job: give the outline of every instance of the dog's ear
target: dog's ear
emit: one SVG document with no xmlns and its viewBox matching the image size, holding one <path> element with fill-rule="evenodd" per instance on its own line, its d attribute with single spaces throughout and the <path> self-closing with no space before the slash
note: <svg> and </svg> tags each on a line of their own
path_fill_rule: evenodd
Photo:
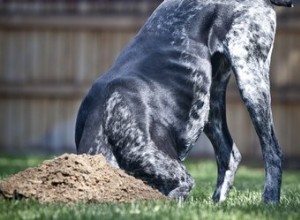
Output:
<svg viewBox="0 0 300 220">
<path fill-rule="evenodd" d="M 270 0 L 272 4 L 279 6 L 292 7 L 293 7 L 293 0 Z"/>
</svg>

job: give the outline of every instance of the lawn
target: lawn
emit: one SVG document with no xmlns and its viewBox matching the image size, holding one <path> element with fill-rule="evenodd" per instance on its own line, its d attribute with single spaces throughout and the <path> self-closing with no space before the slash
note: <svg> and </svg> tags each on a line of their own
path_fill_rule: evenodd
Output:
<svg viewBox="0 0 300 220">
<path fill-rule="evenodd" d="M 282 220 L 295 219 L 300 219 L 300 172 L 293 171 L 285 171 L 283 179 L 281 204 L 272 206 L 261 204 L 261 193 L 264 174 L 263 169 L 255 169 L 241 166 L 237 174 L 234 188 L 232 190 L 227 201 L 220 204 L 213 203 L 210 198 L 213 191 L 216 179 L 216 164 L 212 161 L 201 161 L 197 162 L 187 162 L 188 169 L 196 180 L 196 185 L 187 201 L 179 203 L 173 201 L 137 202 L 126 204 L 103 204 L 99 203 L 93 204 L 78 204 L 74 205 L 54 204 L 41 205 L 34 201 L 8 201 L 0 200 L 0 219 L 9 219 L 13 220 L 18 219 L 82 219 L 86 220 L 91 219 L 97 219 L 101 220 L 110 219 L 134 220 L 147 219 L 176 219 L 180 220 L 189 219 L 209 219 L 218 220 L 235 219 L 239 220 L 244 219 L 278 219 Z M 33 157 L 0 157 L 0 180 L 11 174 L 31 166 L 35 166 L 45 159 L 44 157 Z"/>
</svg>

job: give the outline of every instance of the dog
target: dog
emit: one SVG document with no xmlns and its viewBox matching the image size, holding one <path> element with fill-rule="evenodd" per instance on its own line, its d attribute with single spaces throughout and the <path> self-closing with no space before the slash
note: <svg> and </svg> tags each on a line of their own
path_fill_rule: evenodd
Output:
<svg viewBox="0 0 300 220">
<path fill-rule="evenodd" d="M 111 68 L 103 75 L 96 80 L 81 105 L 77 116 L 75 140 L 78 154 L 103 154 L 109 163 L 144 181 L 169 197 L 180 200 L 186 199 L 195 182 L 182 163 L 203 131 L 208 137 L 214 148 L 218 171 L 217 185 L 212 197 L 216 202 L 225 200 L 234 180 L 234 176 L 241 160 L 241 155 L 231 137 L 227 126 L 225 100 L 226 88 L 231 75 L 235 76 L 242 99 L 247 108 L 259 138 L 265 164 L 265 182 L 263 196 L 263 203 L 277 203 L 280 199 L 282 153 L 275 134 L 272 116 L 269 77 L 269 70 L 276 25 L 276 15 L 272 4 L 289 7 L 293 4 L 292 0 L 165 0 L 156 9 L 132 41 L 120 54 Z"/>
</svg>

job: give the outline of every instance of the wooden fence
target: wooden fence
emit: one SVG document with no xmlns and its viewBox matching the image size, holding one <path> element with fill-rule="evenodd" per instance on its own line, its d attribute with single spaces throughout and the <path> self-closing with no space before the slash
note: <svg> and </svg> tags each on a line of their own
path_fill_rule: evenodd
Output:
<svg viewBox="0 0 300 220">
<path fill-rule="evenodd" d="M 58 153 L 64 151 L 74 151 L 74 124 L 79 105 L 91 84 L 93 80 L 108 69 L 121 49 L 130 41 L 146 18 L 142 16 L 121 15 L 115 16 L 111 15 L 83 16 L 70 15 L 26 16 L 11 16 L 1 15 L 0 20 L 0 147 L 1 152 L 45 152 Z M 274 118 L 277 132 L 287 158 L 300 158 L 300 149 L 298 145 L 300 125 L 300 40 L 300 24 L 293 16 L 279 11 L 279 23 L 274 50 L 271 75 Z M 254 130 L 244 106 L 241 102 L 233 81 L 228 90 L 228 116 L 229 126 L 233 137 L 244 157 L 249 158 L 261 157 L 260 148 Z M 212 150 L 207 141 L 202 139 L 199 148 L 193 153 L 211 154 Z"/>
</svg>

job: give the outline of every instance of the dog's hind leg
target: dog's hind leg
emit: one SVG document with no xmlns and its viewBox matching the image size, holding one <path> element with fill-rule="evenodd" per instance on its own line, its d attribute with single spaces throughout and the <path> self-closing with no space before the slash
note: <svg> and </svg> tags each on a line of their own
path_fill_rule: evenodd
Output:
<svg viewBox="0 0 300 220">
<path fill-rule="evenodd" d="M 164 194 L 171 198 L 182 200 L 186 198 L 194 185 L 194 180 L 186 170 L 179 160 L 170 156 L 158 148 L 149 136 L 147 132 L 140 127 L 137 122 L 136 117 L 132 112 L 127 103 L 123 98 L 120 93 L 114 92 L 108 101 L 106 109 L 105 118 L 106 118 L 105 131 L 108 135 L 108 141 L 112 147 L 113 153 L 121 169 L 125 170 L 129 174 L 141 179 Z"/>
<path fill-rule="evenodd" d="M 212 198 L 217 202 L 225 200 L 228 193 L 232 185 L 234 180 L 234 176 L 240 162 L 241 158 L 239 151 L 233 141 L 231 137 L 227 126 L 226 115 L 226 90 L 227 86 L 231 73 L 229 64 L 225 56 L 217 52 L 212 58 L 213 70 L 213 77 L 211 90 L 210 103 L 210 107 L 209 120 L 204 130 L 205 133 L 208 137 L 213 145 L 218 168 L 218 176 L 216 188 Z"/>
<path fill-rule="evenodd" d="M 231 61 L 238 86 L 242 98 L 248 110 L 257 134 L 259 138 L 262 150 L 263 157 L 265 164 L 265 181 L 263 199 L 264 203 L 275 203 L 279 201 L 280 197 L 280 193 L 282 170 L 281 166 L 282 160 L 282 153 L 275 134 L 274 129 L 271 107 L 271 100 L 269 76 L 269 70 L 275 26 L 275 17 L 274 12 L 269 12 L 262 15 L 255 15 L 249 24 L 236 22 L 235 33 L 229 34 L 227 41 L 228 54 Z"/>
</svg>

